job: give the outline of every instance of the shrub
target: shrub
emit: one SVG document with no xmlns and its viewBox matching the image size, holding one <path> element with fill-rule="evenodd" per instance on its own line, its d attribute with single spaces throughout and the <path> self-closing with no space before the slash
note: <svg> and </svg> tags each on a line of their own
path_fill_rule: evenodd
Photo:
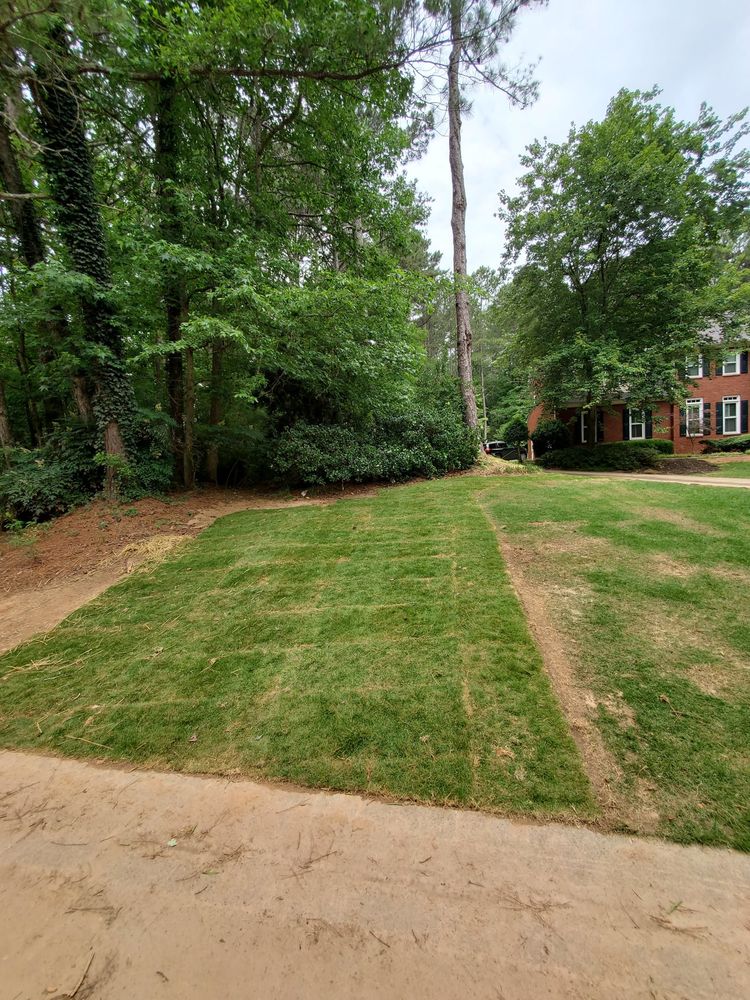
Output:
<svg viewBox="0 0 750 1000">
<path fill-rule="evenodd" d="M 750 434 L 744 434 L 721 440 L 703 440 L 701 443 L 706 453 L 719 452 L 744 452 L 750 449 Z"/>
<path fill-rule="evenodd" d="M 501 438 L 511 447 L 515 447 L 519 455 L 525 447 L 529 437 L 527 422 L 519 417 L 515 417 L 504 425 L 501 432 Z"/>
<path fill-rule="evenodd" d="M 454 411 L 423 408 L 414 406 L 403 411 L 381 415 L 369 426 L 362 428 L 340 425 L 309 424 L 301 420 L 280 434 L 272 461 L 272 469 L 282 480 L 290 484 L 322 485 L 328 483 L 354 481 L 401 481 L 414 476 L 435 476 L 450 471 L 469 468 L 476 459 L 478 443 L 475 433 L 467 428 Z"/>
<path fill-rule="evenodd" d="M 534 447 L 535 456 L 539 457 L 550 451 L 566 448 L 570 443 L 570 432 L 568 427 L 561 419 L 551 419 L 541 421 L 533 432 L 529 435 Z"/>
<path fill-rule="evenodd" d="M 645 447 L 663 454 L 674 454 L 674 444 L 671 440 L 652 438 L 647 439 L 642 439 L 618 442 L 611 442 L 612 446 L 632 448 L 643 448 Z M 601 444 L 596 447 L 602 447 Z"/>
<path fill-rule="evenodd" d="M 86 501 L 102 484 L 102 471 L 95 461 L 96 430 L 83 425 L 74 425 L 54 432 L 41 448 L 32 450 L 16 449 L 11 453 L 11 468 L 0 475 L 0 508 L 20 522 L 45 520 Z"/>
<path fill-rule="evenodd" d="M 581 471 L 635 471 L 639 469 L 656 467 L 660 452 L 651 447 L 652 440 L 642 442 L 628 442 L 604 444 L 593 447 L 578 447 L 559 449 L 545 453 L 537 463 L 546 468 Z"/>
</svg>

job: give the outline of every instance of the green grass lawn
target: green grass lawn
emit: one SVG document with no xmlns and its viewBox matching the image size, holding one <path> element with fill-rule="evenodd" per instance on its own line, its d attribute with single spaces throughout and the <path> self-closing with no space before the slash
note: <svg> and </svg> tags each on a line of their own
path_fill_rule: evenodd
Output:
<svg viewBox="0 0 750 1000">
<path fill-rule="evenodd" d="M 248 512 L 225 517 L 154 570 L 137 572 L 48 634 L 0 658 L 0 744 L 194 771 L 237 773 L 518 813 L 589 820 L 685 840 L 750 848 L 750 512 L 746 491 L 549 475 L 525 477 L 459 477 L 382 491 L 376 498 L 345 501 L 331 506 Z M 545 597 L 544 625 L 564 642 L 583 696 L 620 771 L 605 820 L 595 802 L 582 760 L 550 685 L 499 553 L 491 521 L 512 545 L 518 572 Z"/>
<path fill-rule="evenodd" d="M 499 494 L 490 495 L 489 507 L 506 534 L 525 550 L 525 573 L 547 594 L 549 615 L 566 640 L 577 666 L 579 682 L 595 695 L 600 728 L 624 775 L 620 787 L 614 790 L 623 812 L 641 816 L 634 826 L 679 840 L 732 845 L 750 851 L 750 594 L 750 505 L 745 491 L 701 489 L 676 485 L 557 478 L 553 483 L 525 482 L 514 503 Z"/>
<path fill-rule="evenodd" d="M 32 642 L 0 659 L 0 740 L 6 746 L 42 748 L 68 754 L 100 756 L 193 771 L 241 772 L 343 789 L 359 789 L 417 799 L 554 815 L 592 815 L 593 804 L 587 779 L 502 564 L 493 530 L 471 496 L 482 480 L 458 479 L 384 491 L 376 498 L 321 507 L 249 512 L 225 517 L 154 571 L 135 575 L 65 621 L 47 637 Z"/>
<path fill-rule="evenodd" d="M 708 473 L 709 476 L 729 477 L 738 478 L 750 478 L 750 461 L 730 461 L 718 463 L 717 471 Z"/>
</svg>

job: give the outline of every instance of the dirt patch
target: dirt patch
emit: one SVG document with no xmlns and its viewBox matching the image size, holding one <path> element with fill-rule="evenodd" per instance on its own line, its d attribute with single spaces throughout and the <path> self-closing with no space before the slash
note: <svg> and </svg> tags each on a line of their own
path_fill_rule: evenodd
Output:
<svg viewBox="0 0 750 1000">
<path fill-rule="evenodd" d="M 527 565 L 535 556 L 522 548 L 507 541 L 498 529 L 491 515 L 477 498 L 478 505 L 495 533 L 512 585 L 525 613 L 530 630 L 542 657 L 544 665 L 582 758 L 583 765 L 606 821 L 614 818 L 616 803 L 613 789 L 622 777 L 622 773 L 614 757 L 606 747 L 594 719 L 596 701 L 591 693 L 580 685 L 567 650 L 568 644 L 554 626 L 541 587 L 532 581 Z"/>
<path fill-rule="evenodd" d="M 666 458 L 658 460 L 654 467 L 655 471 L 662 474 L 679 475 L 706 474 L 717 471 L 716 465 L 711 462 L 704 459 L 689 457 L 677 457 L 675 458 Z"/>
<path fill-rule="evenodd" d="M 697 571 L 696 567 L 686 562 L 674 559 L 664 554 L 659 553 L 648 557 L 648 568 L 652 570 L 659 575 L 679 579 L 686 579 L 692 577 Z"/>
<path fill-rule="evenodd" d="M 750 894 L 750 864 L 743 854 L 602 835 L 581 828 L 514 822 L 471 812 L 369 801 L 359 796 L 265 786 L 252 782 L 116 769 L 30 755 L 0 753 L 0 881 L 5 911 L 14 916 L 3 925 L 3 998 L 37 998 L 77 994 L 78 1000 L 194 1000 L 217 997 L 234 1000 L 253 995 L 284 1000 L 358 996 L 362 1000 L 544 997 L 548 1000 L 583 998 L 747 997 L 750 985 L 746 900 Z"/>
<path fill-rule="evenodd" d="M 160 561 L 179 544 L 195 536 L 223 515 L 249 509 L 273 509 L 334 503 L 338 500 L 375 497 L 378 493 L 369 485 L 288 494 L 258 490 L 236 491 L 205 488 L 160 499 L 148 497 L 133 503 L 113 503 L 98 499 L 45 525 L 26 530 L 21 538 L 0 537 L 0 653 L 50 628 L 141 565 Z"/>
</svg>

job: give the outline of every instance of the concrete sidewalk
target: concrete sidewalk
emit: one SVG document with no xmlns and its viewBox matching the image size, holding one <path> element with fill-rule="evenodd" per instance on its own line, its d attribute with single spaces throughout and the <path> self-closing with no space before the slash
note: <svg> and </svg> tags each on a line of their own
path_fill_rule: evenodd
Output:
<svg viewBox="0 0 750 1000">
<path fill-rule="evenodd" d="M 455 998 L 645 1000 L 730 1000 L 750 997 L 750 858 L 741 854 L 600 834 L 579 828 L 515 822 L 470 812 L 405 805 L 238 781 L 112 769 L 66 760 L 0 752 L 0 996 L 5 1000 L 61 996 L 105 1000 L 224 1000 L 286 998 Z"/>
</svg>

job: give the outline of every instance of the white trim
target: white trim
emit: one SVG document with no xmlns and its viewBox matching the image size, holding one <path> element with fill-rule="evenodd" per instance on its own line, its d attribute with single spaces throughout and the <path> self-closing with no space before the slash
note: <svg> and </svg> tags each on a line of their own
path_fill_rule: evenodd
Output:
<svg viewBox="0 0 750 1000">
<path fill-rule="evenodd" d="M 686 379 L 695 379 L 704 377 L 704 360 L 702 355 L 698 355 L 696 360 L 693 362 L 686 358 L 685 369 L 685 375 Z M 694 375 L 689 372 L 690 367 L 696 367 L 698 372 Z"/>
<path fill-rule="evenodd" d="M 635 410 L 628 408 L 629 424 L 629 440 L 646 440 L 646 415 L 645 410 Z M 636 435 L 633 432 L 633 424 L 640 424 L 642 430 L 642 434 Z M 639 415 L 639 419 L 634 419 L 634 414 Z"/>
<path fill-rule="evenodd" d="M 687 437 L 699 437 L 703 436 L 704 413 L 704 406 L 702 398 L 693 398 L 685 400 L 685 411 L 686 415 L 685 426 Z M 691 404 L 694 409 L 697 403 L 699 418 L 699 431 L 696 433 L 690 433 L 690 412 Z"/>
<path fill-rule="evenodd" d="M 588 428 L 586 418 L 590 412 L 581 408 L 579 419 L 579 428 L 580 442 L 583 444 L 588 443 L 588 433 L 587 435 Z"/>
<path fill-rule="evenodd" d="M 740 427 L 741 421 L 741 406 L 740 408 L 741 398 L 737 395 L 732 396 L 726 396 L 722 398 L 722 434 L 728 436 L 736 435 L 741 433 Z M 727 403 L 734 403 L 735 411 L 733 419 L 735 424 L 735 429 L 730 431 L 726 430 L 726 407 Z"/>
<path fill-rule="evenodd" d="M 740 352 L 727 355 L 722 362 L 722 375 L 725 376 L 737 375 L 741 374 L 741 363 Z M 731 363 L 733 361 L 736 370 L 731 372 L 726 372 L 725 367 L 728 361 Z"/>
</svg>

